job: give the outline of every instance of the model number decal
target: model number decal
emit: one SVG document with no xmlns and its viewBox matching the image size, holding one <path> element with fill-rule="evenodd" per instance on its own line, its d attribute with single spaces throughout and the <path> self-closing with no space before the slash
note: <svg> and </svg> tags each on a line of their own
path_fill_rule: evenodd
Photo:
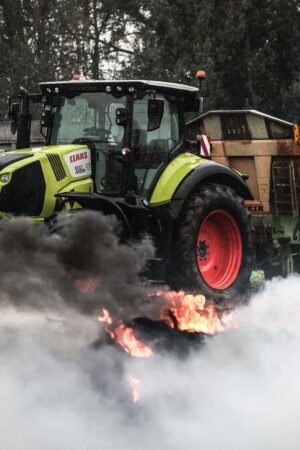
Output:
<svg viewBox="0 0 300 450">
<path fill-rule="evenodd" d="M 72 177 L 76 177 L 91 176 L 91 162 L 90 149 L 86 148 L 88 149 L 83 149 L 74 151 L 64 155 L 64 158 L 69 170 Z"/>
</svg>

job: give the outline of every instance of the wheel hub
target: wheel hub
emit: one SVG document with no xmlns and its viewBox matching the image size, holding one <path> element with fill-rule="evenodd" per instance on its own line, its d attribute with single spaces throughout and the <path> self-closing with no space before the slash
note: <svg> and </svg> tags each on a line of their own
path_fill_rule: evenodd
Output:
<svg viewBox="0 0 300 450">
<path fill-rule="evenodd" d="M 201 240 L 198 242 L 197 249 L 197 254 L 199 257 L 201 261 L 206 259 L 209 254 L 208 250 L 209 244 L 206 243 L 206 240 Z"/>
</svg>

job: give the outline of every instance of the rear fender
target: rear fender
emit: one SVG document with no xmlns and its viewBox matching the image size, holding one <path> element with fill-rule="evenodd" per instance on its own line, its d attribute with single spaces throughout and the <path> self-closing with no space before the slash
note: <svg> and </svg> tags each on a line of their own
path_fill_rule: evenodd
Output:
<svg viewBox="0 0 300 450">
<path fill-rule="evenodd" d="M 238 195 L 245 200 L 252 200 L 254 198 L 245 182 L 240 174 L 231 168 L 221 164 L 213 162 L 209 162 L 205 164 L 198 166 L 186 176 L 172 196 L 172 204 L 171 209 L 173 218 L 177 218 L 185 201 L 193 191 L 195 191 L 199 185 L 208 184 L 213 183 L 228 186 L 235 190 Z"/>
</svg>

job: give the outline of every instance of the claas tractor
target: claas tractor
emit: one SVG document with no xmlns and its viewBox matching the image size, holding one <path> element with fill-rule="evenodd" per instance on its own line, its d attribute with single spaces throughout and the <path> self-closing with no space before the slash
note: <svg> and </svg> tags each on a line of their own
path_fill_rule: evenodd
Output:
<svg viewBox="0 0 300 450">
<path fill-rule="evenodd" d="M 253 265 L 253 246 L 249 213 L 243 201 L 253 199 L 242 174 L 231 168 L 200 156 L 196 146 L 192 147 L 186 143 L 185 116 L 187 112 L 198 112 L 202 102 L 198 88 L 174 83 L 142 80 L 120 81 L 104 81 L 84 80 L 79 78 L 71 81 L 44 82 L 40 84 L 41 94 L 29 94 L 23 88 L 15 99 L 10 101 L 10 117 L 12 129 L 18 133 L 16 149 L 2 153 L 0 159 L 0 209 L 2 217 L 24 215 L 55 229 L 59 212 L 65 210 L 64 216 L 73 217 L 76 212 L 86 209 L 116 216 L 122 226 L 121 239 L 134 241 L 147 235 L 152 241 L 156 251 L 155 257 L 148 262 L 148 276 L 152 281 L 168 283 L 173 287 L 199 291 L 218 301 L 235 296 L 247 286 Z M 36 103 L 42 104 L 41 131 L 45 138 L 45 146 L 30 148 L 30 107 Z M 204 78 L 201 72 L 198 76 L 200 81 Z"/>
</svg>

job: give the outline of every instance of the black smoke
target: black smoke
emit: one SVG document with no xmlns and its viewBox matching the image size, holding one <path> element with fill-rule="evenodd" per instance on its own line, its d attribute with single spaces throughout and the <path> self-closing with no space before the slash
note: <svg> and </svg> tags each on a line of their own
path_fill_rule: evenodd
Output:
<svg viewBox="0 0 300 450">
<path fill-rule="evenodd" d="M 51 309 L 64 306 L 66 303 L 83 311 L 90 312 L 106 306 L 116 312 L 132 311 L 145 297 L 145 288 L 140 276 L 144 269 L 146 261 L 153 253 L 153 247 L 147 239 L 139 243 L 123 244 L 119 242 L 117 221 L 112 217 L 106 217 L 99 213 L 91 212 L 80 212 L 57 234 L 49 234 L 49 230 L 44 225 L 34 224 L 26 219 L 1 220 L 0 225 L 0 278 L 1 292 L 0 303 L 26 308 L 42 308 Z M 92 289 L 84 293 L 78 286 L 88 283 L 91 279 Z"/>
</svg>

